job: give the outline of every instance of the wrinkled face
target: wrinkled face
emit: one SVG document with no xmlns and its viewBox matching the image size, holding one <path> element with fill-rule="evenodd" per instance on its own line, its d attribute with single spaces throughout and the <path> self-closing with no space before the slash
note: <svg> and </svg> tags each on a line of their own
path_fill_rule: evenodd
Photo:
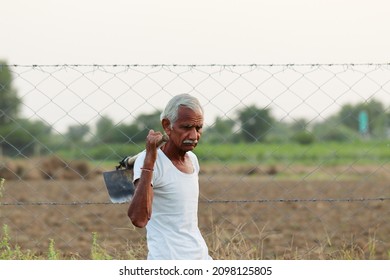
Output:
<svg viewBox="0 0 390 280">
<path fill-rule="evenodd" d="M 169 138 L 178 149 L 186 152 L 194 149 L 200 139 L 202 133 L 203 123 L 203 115 L 201 111 L 194 111 L 187 107 L 181 106 L 183 107 L 179 107 L 178 113 L 178 117 L 172 128 L 168 127 L 165 130 L 169 137 Z"/>
</svg>

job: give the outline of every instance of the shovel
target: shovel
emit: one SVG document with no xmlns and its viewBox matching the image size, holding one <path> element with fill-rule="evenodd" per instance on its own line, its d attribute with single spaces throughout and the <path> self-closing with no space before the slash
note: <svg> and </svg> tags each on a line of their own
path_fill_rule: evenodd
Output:
<svg viewBox="0 0 390 280">
<path fill-rule="evenodd" d="M 111 171 L 103 172 L 103 176 L 104 180 L 110 199 L 112 203 L 124 203 L 130 201 L 134 193 L 135 189 L 133 182 L 132 184 L 133 173 L 132 169 L 119 169 Z"/>
<path fill-rule="evenodd" d="M 131 157 L 125 157 L 113 171 L 109 171 L 103 172 L 103 176 L 104 180 L 110 199 L 112 203 L 124 203 L 130 201 L 134 195 L 135 189 L 133 182 L 133 169 L 134 163 L 137 158 L 139 154 Z M 164 134 L 161 140 L 157 144 L 158 148 L 162 147 L 170 138 Z"/>
</svg>

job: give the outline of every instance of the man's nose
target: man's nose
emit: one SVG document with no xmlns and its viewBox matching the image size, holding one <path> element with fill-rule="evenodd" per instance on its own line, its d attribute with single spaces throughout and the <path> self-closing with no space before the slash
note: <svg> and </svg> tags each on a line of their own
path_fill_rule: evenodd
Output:
<svg viewBox="0 0 390 280">
<path fill-rule="evenodd" d="M 189 134 L 189 138 L 192 140 L 197 140 L 198 138 L 199 133 L 198 132 L 196 129 L 197 128 L 194 128 L 190 130 Z"/>
</svg>

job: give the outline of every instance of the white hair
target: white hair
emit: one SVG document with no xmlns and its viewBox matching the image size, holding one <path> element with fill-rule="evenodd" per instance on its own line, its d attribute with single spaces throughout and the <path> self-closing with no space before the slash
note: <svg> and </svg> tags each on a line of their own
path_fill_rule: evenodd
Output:
<svg viewBox="0 0 390 280">
<path fill-rule="evenodd" d="M 163 111 L 160 116 L 160 120 L 167 119 L 170 121 L 171 128 L 176 121 L 178 117 L 178 111 L 181 106 L 184 106 L 189 108 L 193 110 L 194 111 L 199 111 L 203 114 L 204 113 L 203 108 L 200 103 L 198 99 L 193 96 L 189 94 L 181 94 L 174 96 L 168 103 Z"/>
</svg>

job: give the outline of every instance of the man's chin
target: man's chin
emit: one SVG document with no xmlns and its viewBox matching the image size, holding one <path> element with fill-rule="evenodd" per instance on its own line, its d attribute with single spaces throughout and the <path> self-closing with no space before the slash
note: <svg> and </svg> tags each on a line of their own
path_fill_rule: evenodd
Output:
<svg viewBox="0 0 390 280">
<path fill-rule="evenodd" d="M 195 144 L 185 144 L 184 146 L 183 144 L 183 149 L 186 151 L 190 151 L 194 150 L 197 145 Z"/>
</svg>

